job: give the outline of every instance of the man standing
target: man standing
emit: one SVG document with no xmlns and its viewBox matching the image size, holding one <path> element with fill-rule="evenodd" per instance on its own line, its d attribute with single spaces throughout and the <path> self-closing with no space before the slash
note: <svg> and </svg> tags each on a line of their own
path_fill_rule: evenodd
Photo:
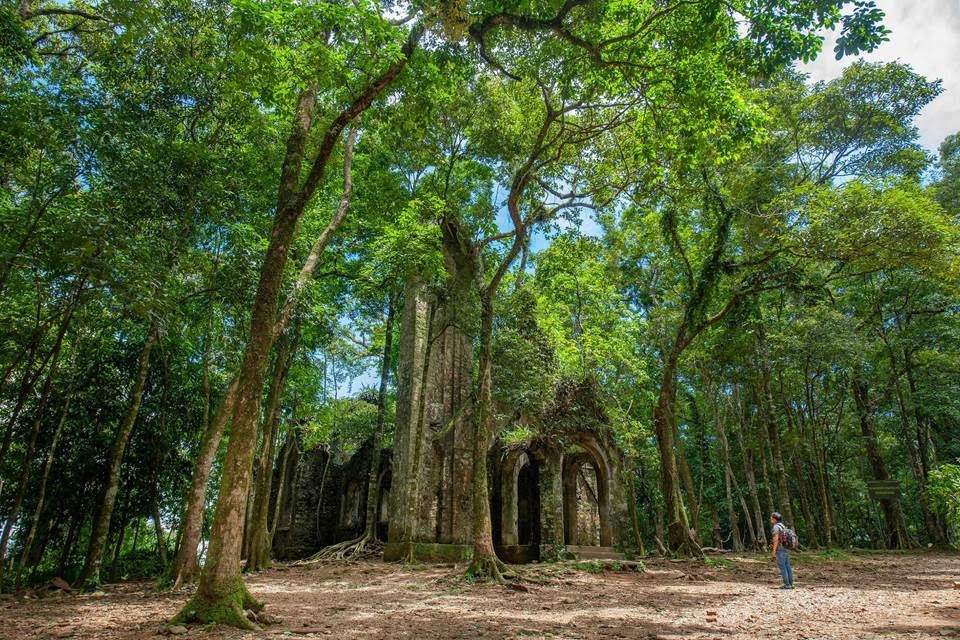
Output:
<svg viewBox="0 0 960 640">
<path fill-rule="evenodd" d="M 785 541 L 786 535 L 786 527 L 782 522 L 782 515 L 778 512 L 774 512 L 771 516 L 773 546 L 772 551 L 773 558 L 777 564 L 783 580 L 783 585 L 779 588 L 784 589 L 793 589 L 793 573 L 790 561 L 789 546 Z"/>
</svg>

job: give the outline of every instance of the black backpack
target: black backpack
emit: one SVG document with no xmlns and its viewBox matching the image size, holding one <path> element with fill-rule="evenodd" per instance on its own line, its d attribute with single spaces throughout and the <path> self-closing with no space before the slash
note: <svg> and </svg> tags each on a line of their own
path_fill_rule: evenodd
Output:
<svg viewBox="0 0 960 640">
<path fill-rule="evenodd" d="M 779 523 L 781 528 L 780 537 L 780 545 L 783 546 L 789 550 L 795 550 L 799 548 L 799 537 L 795 531 L 784 523 Z"/>
</svg>

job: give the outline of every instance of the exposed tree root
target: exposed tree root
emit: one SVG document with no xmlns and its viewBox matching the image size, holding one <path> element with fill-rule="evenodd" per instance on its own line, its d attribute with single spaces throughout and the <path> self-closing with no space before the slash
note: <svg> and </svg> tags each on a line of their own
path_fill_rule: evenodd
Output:
<svg viewBox="0 0 960 640">
<path fill-rule="evenodd" d="M 505 564 L 495 557 L 475 557 L 470 564 L 467 570 L 466 574 L 469 579 L 476 581 L 492 581 L 501 584 L 506 582 L 504 575 L 507 572 Z"/>
<path fill-rule="evenodd" d="M 375 558 L 381 556 L 383 551 L 383 544 L 370 536 L 364 536 L 325 547 L 309 557 L 294 563 L 296 565 L 308 564 L 327 561 L 333 561 L 356 560 L 366 558 Z"/>
<path fill-rule="evenodd" d="M 676 557 L 697 558 L 703 558 L 704 554 L 703 549 L 691 538 L 687 538 L 681 546 L 673 552 Z"/>
</svg>

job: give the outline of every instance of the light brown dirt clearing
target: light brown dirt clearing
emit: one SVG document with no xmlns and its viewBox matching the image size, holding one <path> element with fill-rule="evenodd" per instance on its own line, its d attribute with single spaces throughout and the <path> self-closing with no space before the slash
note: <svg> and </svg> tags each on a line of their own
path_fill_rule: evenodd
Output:
<svg viewBox="0 0 960 640">
<path fill-rule="evenodd" d="M 248 578 L 251 593 L 268 603 L 267 611 L 281 620 L 255 633 L 223 628 L 189 628 L 186 638 L 342 638 L 346 639 L 513 638 L 701 638 L 714 639 L 780 638 L 789 639 L 960 638 L 960 589 L 953 586 L 960 578 L 960 555 L 940 553 L 855 555 L 846 560 L 828 560 L 809 554 L 795 554 L 796 591 L 779 591 L 776 568 L 767 556 L 727 556 L 733 567 L 710 567 L 701 562 L 649 559 L 646 573 L 614 572 L 590 573 L 556 565 L 525 566 L 527 593 L 492 584 L 472 585 L 462 580 L 463 566 L 406 566 L 374 562 L 281 566 Z M 101 595 L 60 595 L 35 598 L 8 595 L 0 599 L 0 639 L 18 640 L 66 637 L 89 639 L 155 639 L 168 632 L 164 624 L 187 599 L 188 593 L 155 593 L 146 582 L 109 585 Z"/>
</svg>

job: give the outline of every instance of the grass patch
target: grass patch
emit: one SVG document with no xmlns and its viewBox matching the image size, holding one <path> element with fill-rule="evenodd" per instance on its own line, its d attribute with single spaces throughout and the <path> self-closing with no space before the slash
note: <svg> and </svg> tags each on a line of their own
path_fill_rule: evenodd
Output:
<svg viewBox="0 0 960 640">
<path fill-rule="evenodd" d="M 831 561 L 845 561 L 850 559 L 850 554 L 841 549 L 831 548 L 819 552 L 815 554 L 815 557 L 820 560 Z"/>
<path fill-rule="evenodd" d="M 736 564 L 732 561 L 723 557 L 708 557 L 710 556 L 704 558 L 705 564 L 709 567 L 722 570 L 730 570 L 735 568 Z"/>
<path fill-rule="evenodd" d="M 592 573 L 601 573 L 605 568 L 604 563 L 597 561 L 577 561 L 574 566 L 577 570 Z"/>
<path fill-rule="evenodd" d="M 598 560 L 597 560 L 584 560 L 575 562 L 573 566 L 576 570 L 596 574 L 606 571 L 620 572 L 624 571 L 643 572 L 645 568 L 644 564 L 639 561 Z"/>
</svg>

